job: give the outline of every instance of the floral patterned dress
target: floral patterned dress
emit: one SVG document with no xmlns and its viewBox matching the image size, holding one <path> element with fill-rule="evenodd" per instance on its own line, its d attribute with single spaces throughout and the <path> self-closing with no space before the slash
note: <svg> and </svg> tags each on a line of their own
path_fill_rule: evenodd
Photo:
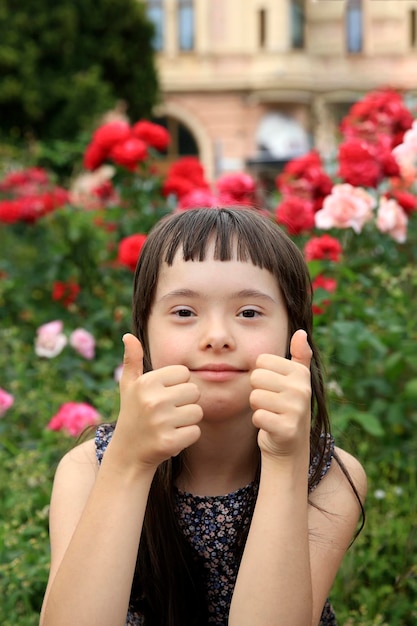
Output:
<svg viewBox="0 0 417 626">
<path fill-rule="evenodd" d="M 229 609 L 238 571 L 238 564 L 234 556 L 234 548 L 238 535 L 238 530 L 246 529 L 250 522 L 249 517 L 243 513 L 256 501 L 258 486 L 254 481 L 232 493 L 216 497 L 198 496 L 175 489 L 176 510 L 180 526 L 185 536 L 202 561 L 205 569 L 209 612 L 208 624 L 219 626 L 227 626 Z M 97 459 L 99 464 L 115 429 L 113 425 L 100 425 L 97 429 L 95 438 Z M 337 626 L 335 615 L 328 600 L 323 609 L 320 626 Z M 131 607 L 127 616 L 126 626 L 144 626 L 143 618 Z M 320 479 L 327 473 L 333 456 L 334 440 L 328 436 L 327 460 Z M 313 460 L 310 473 L 314 472 L 316 460 Z M 313 489 L 318 485 L 313 485 Z"/>
</svg>

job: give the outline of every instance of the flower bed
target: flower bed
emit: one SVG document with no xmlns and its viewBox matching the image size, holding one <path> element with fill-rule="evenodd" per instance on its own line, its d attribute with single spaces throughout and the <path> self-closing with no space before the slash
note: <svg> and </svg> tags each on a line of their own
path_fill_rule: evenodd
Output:
<svg viewBox="0 0 417 626">
<path fill-rule="evenodd" d="M 163 179 L 152 168 L 170 138 L 163 128 L 143 120 L 134 123 L 112 122 L 97 129 L 86 149 L 83 169 L 65 190 L 51 174 L 37 167 L 6 173 L 0 185 L 0 305 L 2 309 L 0 403 L 0 493 L 4 512 L 0 527 L 2 601 L 0 619 L 3 625 L 35 625 L 48 571 L 47 508 L 52 477 L 57 461 L 87 425 L 116 418 L 123 333 L 129 330 L 132 274 L 147 232 L 166 213 L 196 206 L 242 205 L 257 209 L 262 192 L 254 179 L 245 173 L 227 174 L 210 184 L 199 161 L 191 156 L 175 162 Z M 315 151 L 289 163 L 277 178 L 277 190 L 262 209 L 287 230 L 302 250 L 310 267 L 314 291 L 315 332 L 326 361 L 330 408 L 336 437 L 341 446 L 352 450 L 363 461 L 370 479 L 367 526 L 347 557 L 332 593 L 341 625 L 414 624 L 416 616 L 417 578 L 416 566 L 417 472 L 414 461 L 417 451 L 417 326 L 413 307 L 417 291 L 417 123 L 399 95 L 388 89 L 369 94 L 353 107 L 341 125 L 342 138 L 335 163 L 325 163 Z"/>
</svg>

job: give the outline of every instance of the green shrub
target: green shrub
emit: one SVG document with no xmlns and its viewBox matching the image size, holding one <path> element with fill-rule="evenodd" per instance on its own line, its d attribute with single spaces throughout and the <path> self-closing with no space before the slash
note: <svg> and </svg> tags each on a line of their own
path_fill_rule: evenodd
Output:
<svg viewBox="0 0 417 626">
<path fill-rule="evenodd" d="M 113 182 L 121 198 L 93 209 L 68 204 L 30 222 L 3 223 L 0 232 L 0 308 L 3 316 L 0 331 L 0 387 L 14 396 L 14 403 L 0 419 L 0 494 L 2 505 L 0 524 L 0 594 L 0 624 L 27 626 L 36 625 L 49 569 L 47 512 L 54 470 L 59 458 L 76 442 L 63 434 L 48 431 L 47 426 L 60 407 L 68 401 L 90 403 L 105 422 L 116 419 L 118 407 L 118 391 L 114 374 L 122 359 L 121 335 L 130 330 L 132 270 L 120 263 L 118 253 L 121 240 L 135 233 L 146 233 L 173 205 L 161 192 L 161 181 L 144 162 L 135 173 L 116 167 Z M 310 261 L 311 276 L 327 275 L 338 285 L 334 293 L 324 288 L 315 288 L 315 334 L 326 364 L 331 417 L 337 445 L 350 451 L 363 462 L 369 479 L 366 526 L 347 553 L 330 595 L 341 626 L 410 626 L 417 622 L 417 465 L 417 328 L 413 306 L 417 289 L 417 211 L 410 212 L 406 242 L 399 243 L 369 222 L 358 235 L 351 230 L 333 229 L 330 234 L 342 242 L 343 254 L 338 262 L 325 259 Z M 38 327 L 54 320 L 62 321 L 65 336 L 81 326 L 95 337 L 95 359 L 86 359 L 68 344 L 53 358 L 41 358 L 34 352 Z M 69 298 L 54 298 L 54 288 L 59 282 L 76 285 L 78 291 Z M 317 231 L 292 235 L 301 250 L 312 235 L 323 234 Z M 7 151 L 8 164 L 16 162 L 16 153 Z M 47 158 L 53 163 L 56 154 L 52 148 Z M 415 182 L 411 193 L 417 194 Z"/>
</svg>

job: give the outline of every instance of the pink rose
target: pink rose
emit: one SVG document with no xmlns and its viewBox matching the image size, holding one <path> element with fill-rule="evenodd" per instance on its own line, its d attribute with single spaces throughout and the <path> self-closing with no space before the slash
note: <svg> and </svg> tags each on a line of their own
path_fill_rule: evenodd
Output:
<svg viewBox="0 0 417 626">
<path fill-rule="evenodd" d="M 38 328 L 35 343 L 35 352 L 38 356 L 48 358 L 53 358 L 61 353 L 61 352 L 67 343 L 67 337 L 62 333 L 63 325 L 63 321 L 57 320 L 43 325 Z"/>
<path fill-rule="evenodd" d="M 406 131 L 404 135 L 403 142 L 408 147 L 413 150 L 417 155 L 417 120 L 415 120 L 412 125 L 410 129 Z"/>
<path fill-rule="evenodd" d="M 14 401 L 14 397 L 3 389 L 1 387 L 0 390 L 0 417 L 2 417 L 9 408 L 13 405 Z"/>
<path fill-rule="evenodd" d="M 82 356 L 86 359 L 90 360 L 94 359 L 95 353 L 95 340 L 92 334 L 82 328 L 78 328 L 71 333 L 70 338 L 70 345 Z"/>
<path fill-rule="evenodd" d="M 408 131 L 404 135 L 403 142 L 395 147 L 392 152 L 399 165 L 402 177 L 412 183 L 417 175 L 417 119 Z"/>
<path fill-rule="evenodd" d="M 365 223 L 369 221 L 373 218 L 373 209 L 376 203 L 374 198 L 362 188 L 354 187 L 347 183 L 334 186 L 330 195 L 325 198 L 323 204 L 323 208 L 315 214 L 315 221 L 316 227 L 320 229 L 341 228 L 352 228 L 356 233 L 360 233 Z"/>
<path fill-rule="evenodd" d="M 219 206 L 220 203 L 219 198 L 208 189 L 204 188 L 203 189 L 197 188 L 190 191 L 185 195 L 181 197 L 178 204 L 177 211 L 182 211 L 190 209 L 206 207 L 206 208 Z"/>
<path fill-rule="evenodd" d="M 52 418 L 48 424 L 47 428 L 54 431 L 58 431 L 62 430 L 74 437 L 79 436 L 85 428 L 91 425 L 99 424 L 101 420 L 98 412 L 90 405 L 86 403 L 69 402 L 63 404 L 58 411 Z"/>
<path fill-rule="evenodd" d="M 408 219 L 406 214 L 396 200 L 392 199 L 381 198 L 377 214 L 376 226 L 381 232 L 389 234 L 393 239 L 399 243 L 404 243 L 406 239 Z"/>
</svg>

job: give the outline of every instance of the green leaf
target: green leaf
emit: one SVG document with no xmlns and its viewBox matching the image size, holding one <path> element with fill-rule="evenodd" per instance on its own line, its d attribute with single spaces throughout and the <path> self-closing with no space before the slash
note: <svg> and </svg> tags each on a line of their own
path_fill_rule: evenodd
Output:
<svg viewBox="0 0 417 626">
<path fill-rule="evenodd" d="M 357 413 L 352 413 L 352 419 L 362 426 L 365 431 L 371 435 L 378 437 L 382 437 L 385 433 L 385 432 L 379 419 L 372 414 L 367 412 L 358 411 Z"/>
<path fill-rule="evenodd" d="M 414 378 L 406 383 L 404 389 L 404 393 L 405 397 L 412 399 L 417 399 L 417 378 Z"/>
</svg>

